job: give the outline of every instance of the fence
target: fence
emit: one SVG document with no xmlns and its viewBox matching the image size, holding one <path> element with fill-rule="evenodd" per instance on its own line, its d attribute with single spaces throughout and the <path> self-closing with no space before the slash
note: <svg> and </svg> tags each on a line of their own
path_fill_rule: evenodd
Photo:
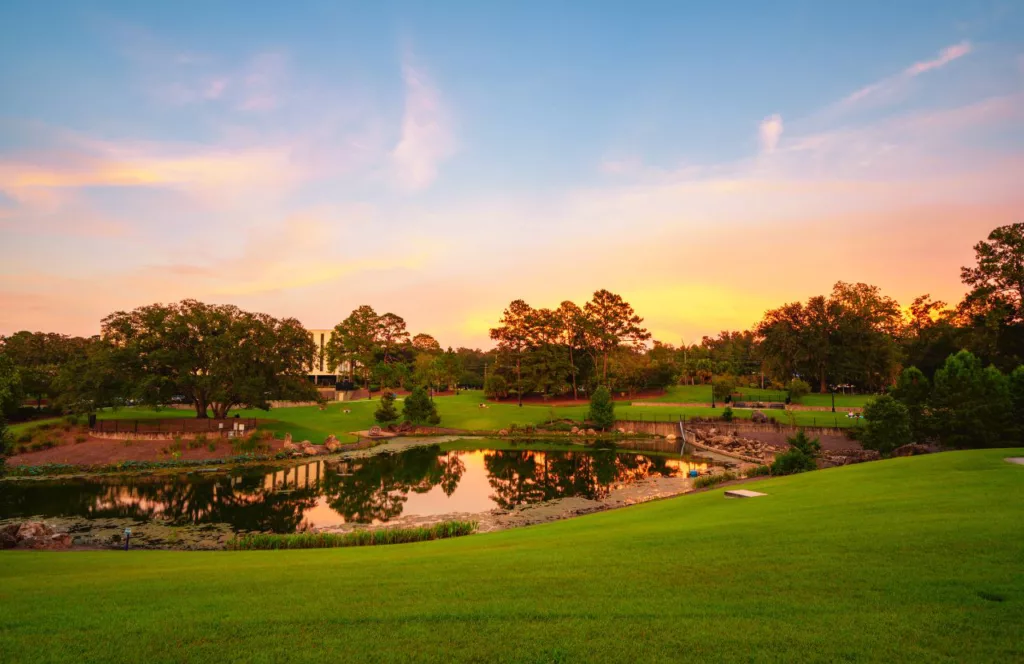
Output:
<svg viewBox="0 0 1024 664">
<path fill-rule="evenodd" d="M 239 427 L 244 427 L 244 431 L 253 431 L 258 423 L 255 418 L 202 419 L 194 418 L 172 418 L 169 419 L 98 420 L 89 427 L 93 432 L 101 434 L 131 434 L 135 435 L 158 434 L 198 434 L 229 435 Z"/>
</svg>

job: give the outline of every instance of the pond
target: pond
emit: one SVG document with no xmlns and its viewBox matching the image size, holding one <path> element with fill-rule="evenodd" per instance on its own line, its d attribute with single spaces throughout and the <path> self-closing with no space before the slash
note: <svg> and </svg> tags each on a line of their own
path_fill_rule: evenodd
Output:
<svg viewBox="0 0 1024 664">
<path fill-rule="evenodd" d="M 602 449 L 587 451 L 560 452 L 519 449 L 503 450 L 443 451 L 437 445 L 417 447 L 400 452 L 337 461 L 321 460 L 285 468 L 248 468 L 243 471 L 219 474 L 198 472 L 176 475 L 75 478 L 0 483 L 0 516 L 7 519 L 23 517 L 151 520 L 173 525 L 227 524 L 232 530 L 289 533 L 311 527 L 335 526 L 348 523 L 386 523 L 401 517 L 433 516 L 458 512 L 475 513 L 568 497 L 604 498 L 612 488 L 653 476 L 672 477 L 684 475 L 691 469 L 706 470 L 704 462 Z"/>
</svg>

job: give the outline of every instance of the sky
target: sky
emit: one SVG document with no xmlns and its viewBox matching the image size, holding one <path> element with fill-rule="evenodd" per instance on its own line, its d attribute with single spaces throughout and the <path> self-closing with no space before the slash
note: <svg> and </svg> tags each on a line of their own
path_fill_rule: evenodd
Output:
<svg viewBox="0 0 1024 664">
<path fill-rule="evenodd" d="M 642 315 L 656 339 L 679 345 L 725 329 L 747 329 L 769 308 L 829 291 L 837 280 L 872 283 L 905 305 L 923 293 L 954 303 L 964 294 L 959 267 L 973 263 L 972 246 L 997 226 L 1024 220 L 1024 1 L 829 2 L 358 2 L 71 2 L 6 0 L 0 14 L 0 335 L 23 329 L 94 335 L 107 313 L 189 297 L 299 319 L 309 328 L 333 327 L 361 304 L 404 316 L 411 331 L 433 334 L 443 345 L 489 347 L 488 332 L 512 299 L 552 308 L 567 298 L 581 304 L 601 287 L 620 294 Z"/>
</svg>

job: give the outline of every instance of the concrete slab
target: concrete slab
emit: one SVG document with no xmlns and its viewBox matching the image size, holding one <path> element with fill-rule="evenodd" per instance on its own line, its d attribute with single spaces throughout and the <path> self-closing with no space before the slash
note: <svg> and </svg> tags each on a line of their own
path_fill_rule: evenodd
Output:
<svg viewBox="0 0 1024 664">
<path fill-rule="evenodd" d="M 1024 457 L 1011 457 L 1004 459 L 1008 462 L 1017 464 L 1024 465 Z"/>
<path fill-rule="evenodd" d="M 728 498 L 751 498 L 765 496 L 768 494 L 758 492 L 740 489 L 735 490 L 729 490 L 725 491 L 725 496 Z"/>
</svg>

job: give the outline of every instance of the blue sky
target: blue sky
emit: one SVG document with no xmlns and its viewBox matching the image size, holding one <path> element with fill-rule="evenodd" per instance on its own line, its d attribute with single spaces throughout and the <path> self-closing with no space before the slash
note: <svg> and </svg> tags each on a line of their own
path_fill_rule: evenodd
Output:
<svg viewBox="0 0 1024 664">
<path fill-rule="evenodd" d="M 872 281 L 903 300 L 928 289 L 955 300 L 959 265 L 991 227 L 1021 219 L 1021 198 L 1012 181 L 1024 148 L 1024 5 L 1009 2 L 713 3 L 270 3 L 8 2 L 0 6 L 0 91 L 0 230 L 3 234 L 0 333 L 31 326 L 89 333 L 110 310 L 183 297 L 226 301 L 304 320 L 311 326 L 332 325 L 361 303 L 392 310 L 450 343 L 485 343 L 487 327 L 516 296 L 546 307 L 606 286 L 632 299 L 657 333 L 674 343 L 725 327 L 747 327 L 766 307 L 827 290 L 835 279 Z M 878 245 L 901 246 L 917 277 L 896 273 L 889 253 L 866 255 Z M 943 230 L 920 246 L 909 241 L 931 224 Z M 792 251 L 802 253 L 803 275 L 779 258 Z M 770 279 L 757 271 L 774 264 Z"/>
</svg>

